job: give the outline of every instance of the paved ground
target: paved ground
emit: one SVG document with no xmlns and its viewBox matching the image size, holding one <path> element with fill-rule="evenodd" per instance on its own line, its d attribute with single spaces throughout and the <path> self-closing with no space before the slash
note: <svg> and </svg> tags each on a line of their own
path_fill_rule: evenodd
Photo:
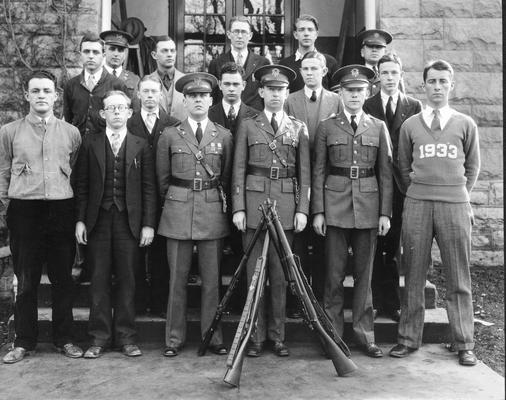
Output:
<svg viewBox="0 0 506 400">
<path fill-rule="evenodd" d="M 455 354 L 449 353 L 439 345 L 427 345 L 406 359 L 400 360 L 387 357 L 380 359 L 371 359 L 352 348 L 353 359 L 360 369 L 351 377 L 338 378 L 330 361 L 321 357 L 318 348 L 311 344 L 290 344 L 291 354 L 289 358 L 281 359 L 266 351 L 259 359 L 245 358 L 240 389 L 231 388 L 222 382 L 225 369 L 225 357 L 211 355 L 200 358 L 196 356 L 196 345 L 190 346 L 179 356 L 173 359 L 164 358 L 156 345 L 143 345 L 144 355 L 136 359 L 129 359 L 117 352 L 109 352 L 97 360 L 71 360 L 53 352 L 52 345 L 40 345 L 36 354 L 15 365 L 0 364 L 1 383 L 0 398 L 8 400 L 49 399 L 151 399 L 310 399 L 314 400 L 333 399 L 359 400 L 378 399 L 458 399 L 487 400 L 504 399 L 504 379 L 482 363 L 475 367 L 459 367 Z M 391 345 L 383 345 L 383 350 L 387 352 Z"/>
</svg>

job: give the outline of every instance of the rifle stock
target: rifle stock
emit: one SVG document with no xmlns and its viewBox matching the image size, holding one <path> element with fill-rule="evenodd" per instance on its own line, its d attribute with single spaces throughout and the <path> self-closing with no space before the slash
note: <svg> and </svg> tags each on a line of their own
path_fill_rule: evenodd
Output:
<svg viewBox="0 0 506 400">
<path fill-rule="evenodd" d="M 236 287 L 238 285 L 240 276 L 244 268 L 251 253 L 252 249 L 258 238 L 264 226 L 264 220 L 262 219 L 256 229 L 252 238 L 248 244 L 241 259 L 239 264 L 232 277 L 226 292 L 223 297 L 218 306 L 213 320 L 205 333 L 198 350 L 198 355 L 201 356 L 205 355 L 207 349 L 218 325 Z"/>
</svg>

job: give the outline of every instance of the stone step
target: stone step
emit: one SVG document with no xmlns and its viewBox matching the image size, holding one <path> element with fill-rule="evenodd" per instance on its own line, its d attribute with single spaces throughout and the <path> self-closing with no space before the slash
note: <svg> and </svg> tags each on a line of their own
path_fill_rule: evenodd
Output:
<svg viewBox="0 0 506 400">
<path fill-rule="evenodd" d="M 424 343 L 442 343 L 450 340 L 449 325 L 446 312 L 443 308 L 426 309 L 423 339 Z M 165 334 L 165 319 L 147 315 L 140 315 L 135 319 L 140 343 L 158 343 L 163 346 Z M 286 340 L 290 342 L 307 342 L 315 340 L 314 336 L 305 325 L 301 319 L 295 319 L 287 318 L 286 325 Z M 395 343 L 397 339 L 397 323 L 387 318 L 379 317 L 375 320 L 375 327 L 376 341 L 383 343 Z M 74 308 L 73 313 L 76 339 L 80 342 L 87 342 L 87 324 L 90 311 L 86 308 Z M 39 342 L 51 342 L 51 308 L 39 308 Z M 191 343 L 198 343 L 200 339 L 200 319 L 198 310 L 193 308 L 188 310 L 187 341 Z M 240 313 L 231 313 L 223 316 L 222 321 L 222 327 L 225 343 L 231 344 L 240 318 Z M 348 343 L 352 343 L 352 316 L 350 310 L 345 310 L 345 327 L 344 340 Z M 14 326 L 12 317 L 9 322 L 9 337 L 13 338 Z"/>
<path fill-rule="evenodd" d="M 51 294 L 48 276 L 44 274 L 41 279 L 41 284 L 38 291 L 38 303 L 39 307 L 49 307 L 51 304 Z M 85 282 L 76 286 L 76 290 L 74 302 L 74 307 L 89 307 L 90 302 L 89 295 L 89 282 Z M 201 280 L 197 275 L 197 283 L 188 283 L 188 307 L 199 307 L 200 303 L 200 292 Z M 425 290 L 425 305 L 426 309 L 432 309 L 436 308 L 437 292 L 434 284 L 427 280 Z M 245 301 L 246 291 L 246 285 L 244 281 L 237 288 L 234 294 L 235 298 L 231 300 L 231 307 L 233 310 L 240 311 Z M 345 308 L 351 308 L 353 289 L 353 280 L 352 276 L 347 276 L 344 281 L 345 293 Z M 222 296 L 227 289 L 231 279 L 231 275 L 224 275 L 222 278 Z M 401 276 L 399 282 L 402 296 L 404 290 L 404 276 Z"/>
</svg>

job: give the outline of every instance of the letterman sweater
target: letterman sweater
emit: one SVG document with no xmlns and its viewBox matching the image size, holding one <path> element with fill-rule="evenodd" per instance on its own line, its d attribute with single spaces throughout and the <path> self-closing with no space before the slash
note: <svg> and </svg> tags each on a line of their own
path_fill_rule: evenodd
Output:
<svg viewBox="0 0 506 400">
<path fill-rule="evenodd" d="M 436 133 L 431 130 L 424 121 L 421 113 L 416 114 L 405 121 L 401 128 L 399 140 L 399 148 L 398 159 L 403 189 L 406 189 L 406 196 L 416 199 L 457 203 L 470 201 L 469 195 L 477 179 L 480 166 L 480 158 L 478 132 L 475 122 L 469 117 L 452 109 L 452 115 L 442 130 Z"/>
</svg>

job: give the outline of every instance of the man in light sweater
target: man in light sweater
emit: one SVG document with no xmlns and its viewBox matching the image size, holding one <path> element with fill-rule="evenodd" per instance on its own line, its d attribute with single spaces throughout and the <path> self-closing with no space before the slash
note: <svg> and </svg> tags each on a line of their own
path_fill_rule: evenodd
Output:
<svg viewBox="0 0 506 400">
<path fill-rule="evenodd" d="M 409 118 L 402 126 L 399 141 L 399 165 L 402 183 L 406 192 L 402 223 L 403 255 L 406 268 L 406 294 L 401 302 L 401 318 L 398 331 L 398 344 L 390 350 L 390 356 L 400 358 L 407 356 L 421 346 L 424 320 L 424 289 L 428 265 L 430 261 L 432 240 L 436 237 L 447 278 L 447 309 L 453 341 L 452 347 L 457 350 L 460 365 L 475 365 L 473 312 L 469 264 L 471 249 L 471 234 L 473 215 L 469 195 L 478 176 L 480 165 L 479 144 L 477 126 L 471 118 L 449 107 L 448 102 L 449 95 L 454 86 L 453 70 L 450 64 L 442 60 L 430 62 L 425 68 L 423 74 L 427 105 L 423 111 Z"/>
</svg>

